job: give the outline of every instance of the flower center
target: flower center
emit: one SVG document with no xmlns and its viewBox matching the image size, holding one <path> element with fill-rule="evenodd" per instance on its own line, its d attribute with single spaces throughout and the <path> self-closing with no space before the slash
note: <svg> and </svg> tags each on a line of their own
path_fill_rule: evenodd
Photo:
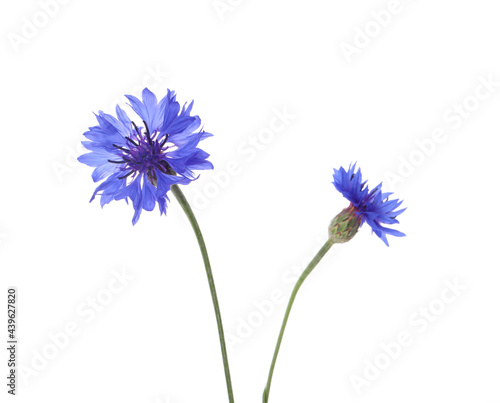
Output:
<svg viewBox="0 0 500 403">
<path fill-rule="evenodd" d="M 129 137 L 125 137 L 127 146 L 124 147 L 113 144 L 121 153 L 120 155 L 122 159 L 117 161 L 108 160 L 110 163 L 123 164 L 120 169 L 125 173 L 117 179 L 124 179 L 131 176 L 131 181 L 135 178 L 137 174 L 146 174 L 150 182 L 156 186 L 157 180 L 155 169 L 159 169 L 163 173 L 173 175 L 176 174 L 165 159 L 168 150 L 173 144 L 167 145 L 168 141 L 168 134 L 161 138 L 158 132 L 150 133 L 147 123 L 143 121 L 145 128 L 143 133 L 133 121 L 132 123 L 134 130 Z"/>
</svg>

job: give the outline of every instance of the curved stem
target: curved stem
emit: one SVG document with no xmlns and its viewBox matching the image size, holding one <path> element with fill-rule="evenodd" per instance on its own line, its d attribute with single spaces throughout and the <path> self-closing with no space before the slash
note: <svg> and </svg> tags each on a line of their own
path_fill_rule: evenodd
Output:
<svg viewBox="0 0 500 403">
<path fill-rule="evenodd" d="M 234 399 L 233 394 L 228 360 L 222 321 L 220 311 L 216 290 L 211 268 L 207 250 L 200 228 L 192 210 L 185 197 L 178 185 L 174 185 L 170 188 L 183 209 L 195 233 L 202 254 L 207 276 L 211 294 L 216 317 L 223 362 L 229 399 L 229 403 L 234 403 Z"/>
<path fill-rule="evenodd" d="M 330 249 L 334 243 L 332 239 L 328 239 L 328 240 L 309 264 L 301 275 L 293 289 L 285 314 L 279 335 L 275 349 L 273 358 L 270 369 L 266 386 L 263 395 L 263 403 L 267 403 L 269 398 L 270 389 L 274 370 L 281 344 L 287 323 L 295 298 L 301 286 L 309 275 L 325 255 Z"/>
</svg>

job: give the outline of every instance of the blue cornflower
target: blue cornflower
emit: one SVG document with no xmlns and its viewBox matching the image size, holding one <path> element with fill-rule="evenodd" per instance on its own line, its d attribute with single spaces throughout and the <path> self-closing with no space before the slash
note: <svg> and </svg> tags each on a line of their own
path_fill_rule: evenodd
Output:
<svg viewBox="0 0 500 403">
<path fill-rule="evenodd" d="M 166 96 L 158 102 L 156 96 L 146 87 L 142 93 L 142 101 L 131 95 L 126 96 L 132 108 L 141 119 L 142 124 L 136 124 L 117 104 L 116 109 L 117 118 L 101 111 L 96 116 L 99 125 L 90 128 L 83 135 L 90 140 L 81 142 L 91 152 L 78 157 L 80 162 L 95 168 L 92 174 L 94 183 L 105 179 L 96 189 L 90 201 L 93 201 L 96 195 L 100 195 L 101 207 L 113 200 L 131 200 L 135 211 L 132 222 L 135 226 L 143 210 L 152 211 L 157 203 L 161 214 L 165 214 L 168 199 L 167 194 L 173 184 L 187 184 L 196 179 L 194 170 L 214 169 L 212 164 L 207 159 L 210 155 L 197 147 L 200 141 L 213 135 L 200 129 L 201 121 L 198 116 L 191 116 L 193 102 L 180 108 L 175 92 L 169 90 Z"/>
<path fill-rule="evenodd" d="M 382 226 L 382 224 L 395 224 L 400 222 L 395 218 L 405 211 L 405 208 L 397 210 L 402 203 L 399 199 L 389 200 L 389 196 L 393 193 L 383 193 L 381 189 L 382 183 L 370 191 L 362 179 L 362 175 L 360 169 L 356 170 L 356 164 L 350 166 L 347 172 L 342 166 L 339 170 L 334 169 L 333 182 L 334 186 L 345 198 L 351 202 L 350 206 L 346 209 L 335 219 L 330 228 L 330 232 L 335 231 L 335 236 L 345 242 L 353 237 L 359 228 L 366 222 L 372 229 L 375 234 L 389 247 L 387 235 L 392 235 L 398 237 L 406 236 L 402 232 Z"/>
</svg>

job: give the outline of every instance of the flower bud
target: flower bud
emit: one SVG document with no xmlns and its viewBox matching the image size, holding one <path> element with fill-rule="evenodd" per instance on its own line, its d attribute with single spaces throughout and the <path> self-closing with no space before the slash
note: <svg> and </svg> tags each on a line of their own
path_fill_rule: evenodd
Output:
<svg viewBox="0 0 500 403">
<path fill-rule="evenodd" d="M 346 208 L 333 219 L 330 224 L 329 229 L 329 236 L 331 240 L 335 243 L 345 243 L 351 240 L 356 234 L 361 225 L 361 216 L 356 213 L 355 207 L 351 204 L 348 208 Z"/>
</svg>

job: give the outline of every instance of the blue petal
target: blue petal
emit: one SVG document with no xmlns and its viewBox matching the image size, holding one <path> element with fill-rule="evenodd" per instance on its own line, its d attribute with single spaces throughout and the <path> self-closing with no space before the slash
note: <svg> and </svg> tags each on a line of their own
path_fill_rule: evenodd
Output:
<svg viewBox="0 0 500 403">
<path fill-rule="evenodd" d="M 117 116 L 123 126 L 130 129 L 132 127 L 130 118 L 128 116 L 118 104 L 116 107 L 116 110 Z"/>
<path fill-rule="evenodd" d="M 147 121 L 148 115 L 145 107 L 141 101 L 137 98 L 135 96 L 129 95 L 125 95 L 126 98 L 130 101 L 130 105 L 135 112 L 140 116 L 142 120 Z"/>
<path fill-rule="evenodd" d="M 163 124 L 162 131 L 165 131 L 171 134 L 168 130 L 168 128 L 173 121 L 177 116 L 179 112 L 180 108 L 179 104 L 176 100 L 175 92 L 169 91 L 167 95 L 168 99 L 168 103 L 166 105 L 164 113 Z"/>
<path fill-rule="evenodd" d="M 91 203 L 94 200 L 96 195 L 101 191 L 105 192 L 109 190 L 110 189 L 115 190 L 119 189 L 121 185 L 119 180 L 117 179 L 120 175 L 120 173 L 119 172 L 109 176 L 107 179 L 96 188 L 90 200 Z M 112 194 L 112 190 L 111 192 L 108 194 Z"/>
<path fill-rule="evenodd" d="M 116 164 L 107 163 L 99 166 L 92 172 L 92 179 L 96 182 L 97 182 L 116 172 L 120 170 L 120 166 Z"/>
<path fill-rule="evenodd" d="M 149 180 L 145 177 L 144 180 L 142 192 L 142 203 L 143 209 L 147 211 L 151 211 L 154 209 L 156 202 L 156 196 L 155 198 L 156 191 L 155 187 L 151 184 Z"/>
<path fill-rule="evenodd" d="M 125 95 L 131 104 L 130 104 L 134 111 L 140 116 L 142 120 L 146 122 L 152 134 L 156 131 L 159 130 L 162 122 L 163 114 L 163 110 L 158 107 L 157 103 L 157 99 L 155 95 L 147 88 L 145 88 L 142 93 L 143 103 L 135 97 L 130 95 Z"/>
<path fill-rule="evenodd" d="M 112 158 L 113 156 L 114 155 L 101 153 L 92 152 L 90 153 L 84 154 L 78 157 L 77 159 L 78 161 L 87 165 L 91 167 L 97 167 L 104 164 L 108 164 L 108 159 Z"/>
</svg>

